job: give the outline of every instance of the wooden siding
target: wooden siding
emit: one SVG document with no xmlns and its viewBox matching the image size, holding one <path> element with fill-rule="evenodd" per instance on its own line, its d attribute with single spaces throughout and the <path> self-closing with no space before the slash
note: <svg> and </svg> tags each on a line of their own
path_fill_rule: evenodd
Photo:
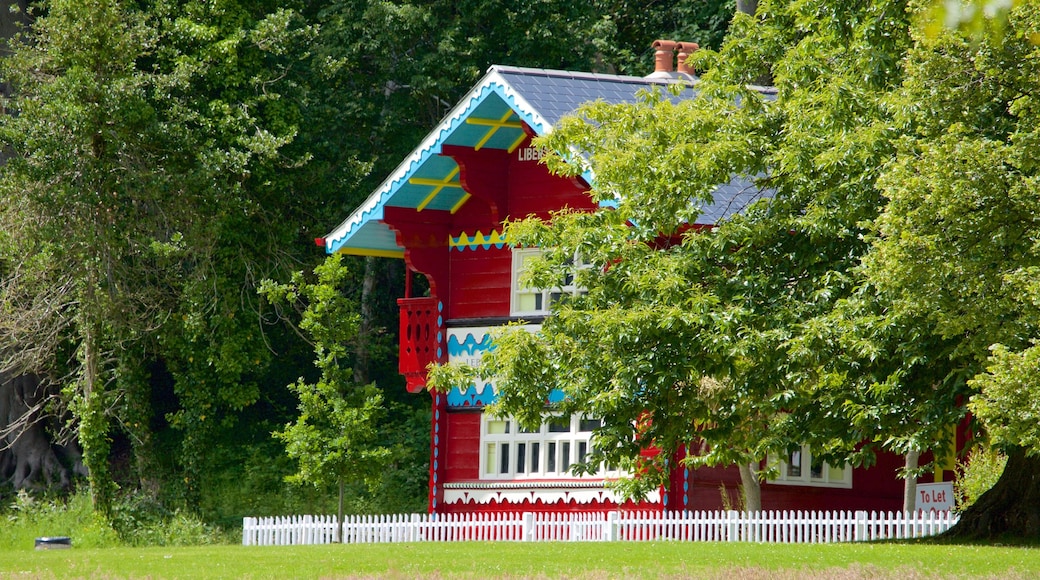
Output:
<svg viewBox="0 0 1040 580">
<path fill-rule="evenodd" d="M 517 218 L 535 215 L 544 219 L 549 217 L 549 213 L 565 207 L 582 210 L 596 209 L 586 193 L 588 186 L 578 179 L 564 178 L 550 174 L 544 165 L 535 159 L 523 159 L 530 143 L 525 143 L 511 156 L 509 164 L 509 199 L 508 208 L 510 217 Z"/>
<path fill-rule="evenodd" d="M 903 464 L 902 457 L 889 453 L 883 453 L 878 456 L 877 463 L 870 468 L 854 468 L 852 475 L 852 488 L 817 487 L 813 486 L 762 482 L 762 509 L 767 510 L 844 510 L 851 509 L 874 510 L 898 510 L 902 509 L 903 481 L 897 477 L 897 471 Z M 739 472 L 735 466 L 726 468 L 702 468 L 690 472 L 687 502 L 668 505 L 669 510 L 714 510 L 723 509 L 722 488 L 726 488 L 731 506 L 739 507 Z M 682 494 L 672 495 L 672 502 L 681 502 Z"/>
<path fill-rule="evenodd" d="M 492 246 L 490 249 L 479 248 L 475 249 L 451 250 L 449 260 L 449 286 L 448 319 L 460 319 L 502 318 L 509 316 L 511 273 L 511 250 L 506 247 L 499 249 Z"/>
<path fill-rule="evenodd" d="M 453 482 L 479 479 L 480 431 L 480 420 L 481 414 L 477 412 L 455 412 L 447 411 L 447 436 L 445 454 L 446 459 L 445 482 Z"/>
</svg>

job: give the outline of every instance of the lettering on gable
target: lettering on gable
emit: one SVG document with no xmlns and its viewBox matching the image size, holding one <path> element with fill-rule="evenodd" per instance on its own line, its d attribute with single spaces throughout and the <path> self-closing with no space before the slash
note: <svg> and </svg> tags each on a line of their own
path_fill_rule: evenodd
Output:
<svg viewBox="0 0 1040 580">
<path fill-rule="evenodd" d="M 543 153 L 541 149 L 534 147 L 525 147 L 517 150 L 517 160 L 523 162 L 533 161 L 537 162 L 543 157 Z"/>
</svg>

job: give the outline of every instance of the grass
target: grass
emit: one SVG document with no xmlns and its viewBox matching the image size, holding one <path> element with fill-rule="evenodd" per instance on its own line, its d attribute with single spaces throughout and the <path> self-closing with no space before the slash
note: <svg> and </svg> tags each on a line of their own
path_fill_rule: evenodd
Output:
<svg viewBox="0 0 1040 580">
<path fill-rule="evenodd" d="M 39 579 L 62 578 L 323 578 L 622 578 L 739 578 L 762 579 L 829 578 L 847 579 L 886 578 L 905 580 L 940 578 L 1031 578 L 1040 575 L 1040 548 L 899 543 L 806 545 L 691 543 L 541 543 L 463 543 L 383 544 L 370 545 L 275 547 L 210 546 L 174 548 L 75 548 L 64 550 L 34 551 L 31 547 L 0 550 L 0 578 Z"/>
</svg>

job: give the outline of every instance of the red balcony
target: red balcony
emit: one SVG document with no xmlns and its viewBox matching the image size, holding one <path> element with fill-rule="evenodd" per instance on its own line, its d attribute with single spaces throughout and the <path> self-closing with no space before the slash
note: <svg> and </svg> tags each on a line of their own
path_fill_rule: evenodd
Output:
<svg viewBox="0 0 1040 580">
<path fill-rule="evenodd" d="M 418 392 L 426 388 L 426 367 L 433 362 L 441 362 L 438 350 L 438 336 L 441 331 L 438 301 L 435 297 L 422 297 L 420 298 L 403 298 L 398 300 L 400 311 L 400 338 L 399 371 L 406 379 L 406 387 L 409 392 Z"/>
</svg>

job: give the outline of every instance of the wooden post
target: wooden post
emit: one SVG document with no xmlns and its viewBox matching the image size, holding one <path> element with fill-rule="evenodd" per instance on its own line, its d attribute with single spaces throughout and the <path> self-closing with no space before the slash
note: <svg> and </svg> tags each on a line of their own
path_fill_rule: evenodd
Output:
<svg viewBox="0 0 1040 580">
<path fill-rule="evenodd" d="M 339 477 L 338 515 L 337 519 L 338 520 L 336 542 L 339 543 L 343 543 L 343 530 L 344 508 L 344 484 L 343 477 Z"/>
<path fill-rule="evenodd" d="M 535 528 L 534 513 L 530 512 L 524 512 L 522 515 L 522 534 L 521 541 L 535 541 Z"/>
</svg>

